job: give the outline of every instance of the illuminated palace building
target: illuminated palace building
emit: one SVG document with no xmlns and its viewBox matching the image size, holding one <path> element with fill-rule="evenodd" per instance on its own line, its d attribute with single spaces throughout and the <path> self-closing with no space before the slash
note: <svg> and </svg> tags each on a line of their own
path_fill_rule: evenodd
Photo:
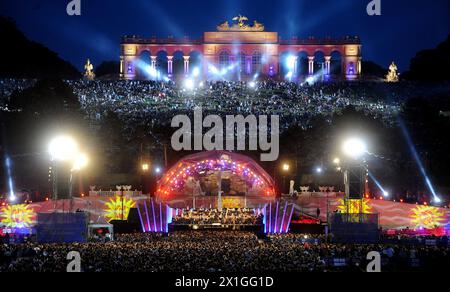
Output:
<svg viewBox="0 0 450 292">
<path fill-rule="evenodd" d="M 255 21 L 251 24 L 246 24 L 247 18 L 242 16 L 234 17 L 232 24 L 225 22 L 217 26 L 217 31 L 211 32 L 205 32 L 202 39 L 193 40 L 186 37 L 182 39 L 169 38 L 165 39 L 152 38 L 146 39 L 134 36 L 125 36 L 121 44 L 121 56 L 120 69 L 121 77 L 128 80 L 139 79 L 167 80 L 182 77 L 201 78 L 211 80 L 247 80 L 259 77 L 269 77 L 293 80 L 310 78 L 325 79 L 344 79 L 353 80 L 358 79 L 361 73 L 361 45 L 359 37 L 347 37 L 340 39 L 318 39 L 314 38 L 302 39 L 294 38 L 287 40 L 279 38 L 278 33 L 265 31 L 264 25 Z"/>
</svg>

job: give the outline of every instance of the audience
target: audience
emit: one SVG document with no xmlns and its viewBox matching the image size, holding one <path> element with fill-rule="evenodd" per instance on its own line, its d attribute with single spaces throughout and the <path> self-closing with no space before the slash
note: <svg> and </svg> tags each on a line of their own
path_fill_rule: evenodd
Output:
<svg viewBox="0 0 450 292">
<path fill-rule="evenodd" d="M 262 241 L 254 233 L 230 231 L 189 231 L 166 234 L 136 234 L 116 235 L 116 241 L 104 243 L 44 244 L 31 243 L 12 245 L 5 244 L 0 247 L 0 272 L 27 271 L 46 272 L 65 271 L 68 263 L 66 256 L 69 251 L 80 251 L 82 271 L 88 272 L 137 271 L 156 272 L 160 271 L 177 272 L 234 272 L 239 273 L 258 272 L 311 271 L 365 271 L 368 262 L 366 258 L 369 251 L 379 251 L 382 257 L 382 271 L 411 271 L 448 269 L 450 265 L 450 254 L 447 246 L 383 244 L 364 245 L 360 244 L 335 244 L 325 242 L 323 236 L 315 237 L 311 235 L 272 235 Z M 318 240 L 304 240 L 306 238 Z"/>
</svg>

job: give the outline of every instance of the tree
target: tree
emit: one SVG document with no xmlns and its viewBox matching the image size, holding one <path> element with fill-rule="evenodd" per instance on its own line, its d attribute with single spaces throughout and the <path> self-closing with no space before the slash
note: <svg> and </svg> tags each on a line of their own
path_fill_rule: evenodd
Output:
<svg viewBox="0 0 450 292">
<path fill-rule="evenodd" d="M 120 67 L 120 63 L 117 61 L 104 61 L 96 68 L 95 73 L 97 77 L 106 77 L 117 78 L 119 75 Z"/>
<path fill-rule="evenodd" d="M 5 56 L 2 60 L 2 66 L 0 66 L 0 77 L 7 78 L 66 78 L 70 79 L 77 78 L 81 76 L 77 69 L 68 62 L 61 59 L 58 54 L 50 50 L 41 44 L 28 40 L 22 32 L 18 30 L 14 22 L 7 18 L 0 16 L 0 38 L 8 43 L 0 46 L 0 55 Z"/>
</svg>

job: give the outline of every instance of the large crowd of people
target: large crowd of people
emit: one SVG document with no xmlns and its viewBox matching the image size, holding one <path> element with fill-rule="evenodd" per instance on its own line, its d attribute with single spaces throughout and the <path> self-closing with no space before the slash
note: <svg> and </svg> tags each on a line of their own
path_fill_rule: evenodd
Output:
<svg viewBox="0 0 450 292">
<path fill-rule="evenodd" d="M 311 84 L 276 81 L 240 82 L 224 81 L 196 81 L 191 88 L 187 88 L 183 82 L 173 82 L 110 80 L 80 80 L 65 80 L 79 99 L 86 115 L 93 121 L 102 119 L 107 112 L 115 112 L 131 127 L 140 126 L 169 125 L 171 118 L 178 114 L 192 114 L 194 108 L 201 106 L 205 114 L 225 115 L 230 114 L 281 115 L 282 130 L 294 124 L 306 128 L 314 117 L 321 116 L 329 120 L 333 115 L 348 106 L 353 106 L 371 116 L 380 118 L 389 125 L 395 123 L 397 114 L 406 100 L 411 97 L 431 95 L 435 92 L 440 92 L 446 84 L 431 87 L 412 83 L 390 84 L 379 82 L 332 82 Z M 35 84 L 37 80 L 9 79 L 0 79 L 0 96 L 4 104 L 13 92 L 23 90 Z"/>
<path fill-rule="evenodd" d="M 204 114 L 216 114 L 224 116 L 231 113 L 245 115 L 279 115 L 283 129 L 293 125 L 307 127 L 312 118 L 319 116 L 330 118 L 335 113 L 350 105 L 371 115 L 381 117 L 386 123 L 392 123 L 402 104 L 405 99 L 400 88 L 386 92 L 384 84 L 362 85 L 358 83 L 323 83 L 315 85 L 304 85 L 296 83 L 264 81 L 252 83 L 223 81 L 209 82 L 199 82 L 195 88 L 187 89 L 182 84 L 146 81 L 80 81 L 67 81 L 79 98 L 87 115 L 93 119 L 100 119 L 107 112 L 112 111 L 120 114 L 122 119 L 134 125 L 139 125 L 143 123 L 147 126 L 152 126 L 159 123 L 169 123 L 173 116 L 184 113 L 190 115 L 196 107 L 202 107 Z"/>
<path fill-rule="evenodd" d="M 215 209 L 198 209 L 194 210 L 182 210 L 179 215 L 173 218 L 173 224 L 182 225 L 192 224 L 199 225 L 224 224 L 235 225 L 258 225 L 262 224 L 263 217 L 262 214 L 256 214 L 253 209 L 225 209 L 221 210 Z"/>
<path fill-rule="evenodd" d="M 378 251 L 382 257 L 382 271 L 391 271 L 446 270 L 450 265 L 450 250 L 445 246 L 378 244 L 369 245 L 353 244 L 340 244 L 328 243 L 323 240 L 305 241 L 306 235 L 273 235 L 264 239 L 258 238 L 254 233 L 230 231 L 190 231 L 165 234 L 132 234 L 116 236 L 116 240 L 106 243 L 45 244 L 31 243 L 11 245 L 5 244 L 0 246 L 0 272 L 27 271 L 49 272 L 58 271 L 66 271 L 68 251 L 78 251 L 81 256 L 81 270 L 87 272 L 132 271 L 144 271 L 155 272 L 159 271 L 182 272 L 247 272 L 320 271 L 366 271 L 368 252 Z"/>
<path fill-rule="evenodd" d="M 339 82 L 319 83 L 312 85 L 299 83 L 274 81 L 240 82 L 225 81 L 203 82 L 197 81 L 193 88 L 186 88 L 183 82 L 172 82 L 108 80 L 65 80 L 66 84 L 71 87 L 74 93 L 79 99 L 86 115 L 93 120 L 100 120 L 108 112 L 116 112 L 131 127 L 141 125 L 151 126 L 164 123 L 169 124 L 172 117 L 180 113 L 192 114 L 194 107 L 202 107 L 205 114 L 212 113 L 222 115 L 231 114 L 280 115 L 283 129 L 292 125 L 308 127 L 311 120 L 318 115 L 329 119 L 334 114 L 351 105 L 369 115 L 382 118 L 388 124 L 394 123 L 396 114 L 400 111 L 404 101 L 413 96 L 426 96 L 431 94 L 429 87 L 422 85 L 403 83 L 399 85 L 376 82 Z M 23 90 L 35 84 L 37 80 L 0 79 L 0 92 L 3 104 L 13 92 Z M 435 86 L 432 91 L 440 91 Z"/>
</svg>

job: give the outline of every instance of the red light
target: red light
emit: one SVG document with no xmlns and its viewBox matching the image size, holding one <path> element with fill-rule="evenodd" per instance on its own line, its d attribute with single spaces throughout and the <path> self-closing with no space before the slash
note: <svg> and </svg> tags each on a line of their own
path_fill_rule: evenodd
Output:
<svg viewBox="0 0 450 292">
<path fill-rule="evenodd" d="M 383 198 L 384 197 L 380 196 L 380 200 L 383 200 Z"/>
<path fill-rule="evenodd" d="M 46 196 L 45 201 L 49 201 L 49 198 L 47 197 Z"/>
<path fill-rule="evenodd" d="M 84 197 L 85 195 L 86 194 L 81 194 L 81 197 Z"/>
<path fill-rule="evenodd" d="M 400 202 L 403 203 L 403 199 L 400 199 Z"/>
<path fill-rule="evenodd" d="M 424 202 L 424 205 L 428 205 L 428 203 L 426 202 Z"/>
</svg>

